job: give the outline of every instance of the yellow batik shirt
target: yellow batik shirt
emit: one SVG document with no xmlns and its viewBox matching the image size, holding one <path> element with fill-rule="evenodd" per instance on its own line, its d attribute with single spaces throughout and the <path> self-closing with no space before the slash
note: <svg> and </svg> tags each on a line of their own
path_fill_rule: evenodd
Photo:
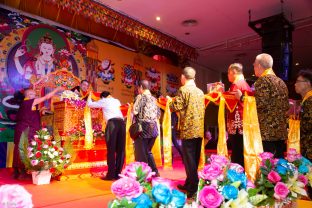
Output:
<svg viewBox="0 0 312 208">
<path fill-rule="evenodd" d="M 178 111 L 180 114 L 179 118 L 180 118 L 179 128 L 180 134 L 180 139 L 204 138 L 204 118 L 205 112 L 204 97 L 204 93 L 198 88 L 194 85 L 185 85 L 180 88 L 177 95 L 173 100 L 170 105 L 171 111 Z"/>
<path fill-rule="evenodd" d="M 308 157 L 311 161 L 312 157 L 312 96 L 311 96 L 303 102 L 301 106 L 300 119 L 300 139 L 301 151 L 303 155 L 303 156 Z"/>
<path fill-rule="evenodd" d="M 288 135 L 287 130 L 288 118 L 287 113 L 289 109 L 288 94 L 288 90 L 286 84 L 278 77 L 272 74 L 267 74 L 267 75 L 259 77 L 255 84 L 255 96 L 259 123 L 261 135 L 263 141 L 274 141 L 283 140 L 287 139 Z"/>
</svg>

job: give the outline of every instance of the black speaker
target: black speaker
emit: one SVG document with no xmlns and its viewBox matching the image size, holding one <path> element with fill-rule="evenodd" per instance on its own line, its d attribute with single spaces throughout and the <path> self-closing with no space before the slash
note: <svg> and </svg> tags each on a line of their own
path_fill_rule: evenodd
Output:
<svg viewBox="0 0 312 208">
<path fill-rule="evenodd" d="M 286 19 L 283 13 L 276 15 L 272 16 L 258 20 L 249 22 L 249 26 L 255 31 L 262 37 L 262 52 L 270 54 L 273 58 L 273 66 L 274 70 L 278 76 L 284 80 L 288 80 L 290 76 L 292 65 L 292 31 L 294 30 L 294 26 Z"/>
</svg>

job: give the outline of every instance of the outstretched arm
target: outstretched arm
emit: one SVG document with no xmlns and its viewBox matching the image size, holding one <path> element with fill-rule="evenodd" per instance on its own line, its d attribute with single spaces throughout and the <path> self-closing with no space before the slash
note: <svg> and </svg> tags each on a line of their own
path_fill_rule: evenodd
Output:
<svg viewBox="0 0 312 208">
<path fill-rule="evenodd" d="M 50 99 L 50 98 L 58 92 L 64 90 L 64 88 L 62 87 L 58 87 L 54 89 L 54 90 L 43 97 L 37 98 L 34 100 L 33 105 L 34 106 L 43 102 L 46 100 Z"/>
</svg>

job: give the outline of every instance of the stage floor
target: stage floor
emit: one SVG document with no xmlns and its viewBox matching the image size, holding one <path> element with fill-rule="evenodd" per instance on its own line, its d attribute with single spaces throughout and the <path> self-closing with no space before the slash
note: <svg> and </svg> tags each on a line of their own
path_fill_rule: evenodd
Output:
<svg viewBox="0 0 312 208">
<path fill-rule="evenodd" d="M 108 207 L 108 202 L 114 198 L 114 197 L 110 190 L 112 182 L 99 179 L 99 177 L 89 176 L 92 174 L 84 174 L 79 177 L 70 177 L 64 180 L 58 181 L 53 181 L 48 185 L 33 185 L 31 179 L 25 181 L 13 180 L 11 174 L 11 170 L 7 169 L 0 169 L 0 185 L 7 184 L 19 184 L 25 187 L 32 195 L 33 203 L 35 208 L 74 208 L 85 208 L 86 206 L 90 208 L 99 208 Z M 176 185 L 182 183 L 185 178 L 185 173 L 183 164 L 180 160 L 173 162 L 173 170 L 164 170 L 160 167 L 159 169 L 161 177 L 172 179 Z M 307 208 L 312 207 L 312 201 L 307 201 L 299 200 L 297 208 Z"/>
</svg>

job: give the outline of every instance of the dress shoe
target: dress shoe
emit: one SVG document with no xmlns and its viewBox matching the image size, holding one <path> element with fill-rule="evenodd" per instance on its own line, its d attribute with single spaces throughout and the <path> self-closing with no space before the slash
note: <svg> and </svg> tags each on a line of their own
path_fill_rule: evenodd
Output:
<svg viewBox="0 0 312 208">
<path fill-rule="evenodd" d="M 104 176 L 99 179 L 103 180 L 110 181 L 116 180 L 116 178 L 107 176 Z"/>
<path fill-rule="evenodd" d="M 196 196 L 196 192 L 187 192 L 187 198 L 190 199 L 195 197 Z"/>
<path fill-rule="evenodd" d="M 183 185 L 179 184 L 178 183 L 177 188 L 181 190 L 186 191 L 188 189 Z"/>
</svg>

